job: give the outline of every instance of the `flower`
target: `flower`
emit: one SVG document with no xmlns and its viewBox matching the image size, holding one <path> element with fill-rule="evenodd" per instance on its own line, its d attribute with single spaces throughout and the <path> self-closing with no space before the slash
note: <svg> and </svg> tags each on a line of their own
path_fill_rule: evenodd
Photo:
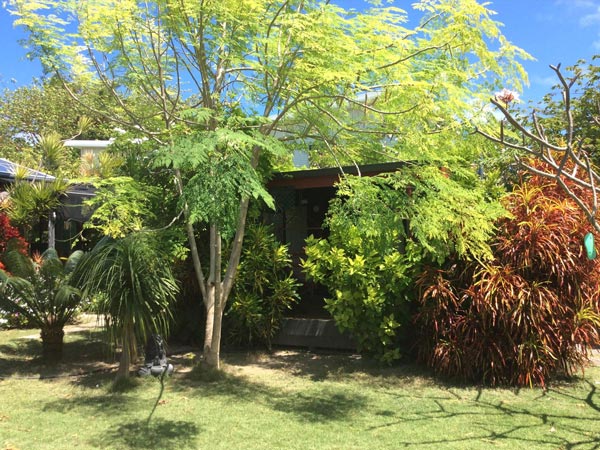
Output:
<svg viewBox="0 0 600 450">
<path fill-rule="evenodd" d="M 512 102 L 517 102 L 519 101 L 519 97 L 518 93 L 505 88 L 503 88 L 502 91 L 495 93 L 495 98 L 500 101 L 504 102 L 507 105 L 511 103 Z"/>
</svg>

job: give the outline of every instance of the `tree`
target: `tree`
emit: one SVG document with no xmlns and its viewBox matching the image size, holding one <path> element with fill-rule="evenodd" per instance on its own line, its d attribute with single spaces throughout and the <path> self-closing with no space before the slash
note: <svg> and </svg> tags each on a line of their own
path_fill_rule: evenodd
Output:
<svg viewBox="0 0 600 450">
<path fill-rule="evenodd" d="M 60 204 L 60 196 L 65 194 L 69 183 L 59 177 L 51 181 L 41 180 L 30 180 L 24 179 L 27 169 L 21 167 L 22 171 L 17 169 L 14 183 L 8 187 L 9 196 L 4 207 L 11 221 L 22 229 L 25 237 L 30 244 L 35 245 L 46 242 L 43 236 L 52 213 Z"/>
<path fill-rule="evenodd" d="M 234 281 L 240 255 L 250 197 L 269 199 L 257 168 L 264 159 L 278 157 L 280 148 L 274 137 L 296 146 L 304 144 L 331 153 L 336 160 L 364 160 L 353 151 L 367 143 L 370 158 L 397 159 L 405 148 L 424 149 L 429 136 L 444 130 L 459 131 L 461 119 L 470 117 L 473 93 L 503 77 L 517 84 L 524 73 L 516 58 L 528 56 L 504 39 L 490 12 L 474 0 L 423 0 L 414 6 L 423 17 L 415 29 L 403 27 L 408 15 L 398 7 L 370 8 L 366 12 L 348 11 L 327 2 L 314 0 L 192 1 L 157 0 L 150 2 L 103 0 L 89 2 L 42 0 L 33 4 L 25 0 L 11 0 L 9 4 L 19 24 L 28 28 L 33 56 L 40 58 L 44 67 L 68 84 L 74 79 L 96 80 L 120 105 L 120 114 L 112 116 L 90 105 L 92 111 L 116 121 L 121 127 L 153 141 L 164 149 L 160 162 L 172 168 L 177 180 L 193 264 L 207 313 L 204 353 L 208 364 L 219 365 L 222 314 Z M 196 240 L 198 226 L 208 229 L 210 255 L 207 273 L 202 265 Z M 385 136 L 396 137 L 403 145 L 384 148 L 381 143 Z M 222 262 L 224 240 L 230 249 L 227 262 Z M 197 199 L 210 200 L 208 209 Z M 209 180 L 222 175 L 222 184 Z M 220 201 L 229 208 L 218 208 Z"/>
<path fill-rule="evenodd" d="M 81 251 L 76 251 L 63 263 L 54 249 L 49 249 L 37 258 L 31 259 L 22 253 L 21 248 L 10 249 L 1 257 L 7 271 L 0 269 L 0 308 L 8 312 L 20 314 L 27 318 L 28 322 L 40 328 L 44 357 L 52 361 L 61 358 L 63 346 L 64 326 L 74 315 L 81 300 L 81 294 L 71 281 L 72 274 L 83 254 Z"/>
<path fill-rule="evenodd" d="M 550 97 L 546 97 L 548 118 L 541 117 L 536 110 L 532 111 L 529 120 L 521 119 L 519 112 L 510 107 L 515 97 L 513 92 L 504 90 L 491 99 L 492 104 L 503 114 L 504 118 L 497 129 L 482 127 L 476 131 L 511 152 L 518 165 L 531 173 L 557 182 L 560 187 L 581 209 L 596 231 L 600 231 L 600 225 L 597 221 L 598 205 L 598 188 L 600 177 L 596 170 L 593 159 L 598 151 L 596 126 L 600 120 L 600 109 L 597 91 L 598 81 L 598 68 L 591 67 L 587 72 L 576 68 L 570 77 L 564 75 L 559 64 L 550 67 L 558 78 L 562 100 L 555 102 Z M 578 97 L 573 96 L 574 86 L 584 86 L 582 94 Z M 589 191 L 592 195 L 584 195 L 573 186 Z M 532 160 L 542 165 L 532 164 Z"/>
<path fill-rule="evenodd" d="M 117 378 L 128 377 L 131 360 L 135 359 L 138 340 L 144 342 L 151 333 L 168 334 L 170 315 L 170 307 L 178 290 L 168 263 L 152 244 L 152 236 L 147 233 L 134 233 L 120 239 L 104 238 L 83 258 L 73 277 L 75 281 L 82 289 L 84 296 L 95 297 L 99 303 L 98 312 L 109 319 L 106 323 L 113 344 L 120 341 L 122 346 L 121 358 Z"/>
<path fill-rule="evenodd" d="M 0 96 L 0 143 L 4 157 L 20 164 L 56 175 L 60 172 L 69 176 L 78 175 L 80 157 L 78 153 L 63 147 L 63 140 L 77 137 L 85 139 L 103 138 L 108 137 L 107 121 L 102 122 L 89 111 L 71 98 L 58 79 L 49 78 L 44 80 L 34 80 L 30 86 L 24 86 L 13 90 L 5 89 Z M 101 100 L 101 95 L 91 90 L 70 85 L 70 89 L 75 91 L 89 103 L 98 104 Z M 108 106 L 108 102 L 104 99 L 103 104 Z"/>
<path fill-rule="evenodd" d="M 575 66 L 566 68 L 565 79 L 570 85 L 570 94 L 571 110 L 573 117 L 573 134 L 580 141 L 578 145 L 588 153 L 596 165 L 600 162 L 599 148 L 600 144 L 600 67 L 597 63 L 600 55 L 594 56 L 590 64 L 580 60 Z M 568 122 L 564 105 L 564 85 L 557 79 L 558 84 L 544 98 L 540 105 L 536 108 L 546 134 L 550 138 L 555 142 L 561 142 L 564 136 L 565 126 Z"/>
</svg>

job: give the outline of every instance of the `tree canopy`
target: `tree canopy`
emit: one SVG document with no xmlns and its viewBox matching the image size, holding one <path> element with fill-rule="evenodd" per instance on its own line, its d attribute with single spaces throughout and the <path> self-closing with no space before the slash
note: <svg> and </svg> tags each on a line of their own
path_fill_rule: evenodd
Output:
<svg viewBox="0 0 600 450">
<path fill-rule="evenodd" d="M 61 146 L 63 140 L 72 138 L 95 139 L 109 139 L 112 128 L 108 121 L 103 121 L 69 95 L 60 80 L 51 77 L 43 80 L 34 80 L 31 85 L 20 87 L 14 90 L 6 89 L 0 94 L 0 142 L 2 156 L 29 167 L 35 167 L 56 175 L 59 170 L 72 175 L 78 171 L 73 171 L 72 167 L 78 167 L 79 154 Z M 82 88 L 72 84 L 68 86 L 88 103 L 107 105 L 106 98 L 102 99 L 102 94 L 89 88 Z"/>
<path fill-rule="evenodd" d="M 150 2 L 99 0 L 85 2 L 48 0 L 35 1 L 11 0 L 8 7 L 17 15 L 16 23 L 30 29 L 31 56 L 40 58 L 46 70 L 66 80 L 96 80 L 120 101 L 120 115 L 111 118 L 166 143 L 174 126 L 190 123 L 184 112 L 190 108 L 207 108 L 215 117 L 219 112 L 239 110 L 242 115 L 266 118 L 257 128 L 267 134 L 278 131 L 290 139 L 308 142 L 327 140 L 330 150 L 360 159 L 360 150 L 351 144 L 354 136 L 367 134 L 396 135 L 407 148 L 428 134 L 460 123 L 459 119 L 472 114 L 474 98 L 488 99 L 492 83 L 503 80 L 518 88 L 525 72 L 515 60 L 527 55 L 504 38 L 490 11 L 474 0 L 427 0 L 414 4 L 422 21 L 414 28 L 407 27 L 408 12 L 396 7 L 370 7 L 361 12 L 314 0 L 273 1 L 269 0 L 184 2 L 164 0 Z M 214 116 L 208 126 L 217 125 Z M 381 158 L 391 159 L 394 155 L 389 153 Z M 371 146 L 382 139 L 371 139 Z"/>
</svg>

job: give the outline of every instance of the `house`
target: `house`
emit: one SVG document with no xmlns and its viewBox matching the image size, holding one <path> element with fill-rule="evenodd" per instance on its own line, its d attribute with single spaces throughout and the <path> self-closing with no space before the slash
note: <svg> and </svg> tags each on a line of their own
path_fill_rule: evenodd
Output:
<svg viewBox="0 0 600 450">
<path fill-rule="evenodd" d="M 73 240 L 81 231 L 84 222 L 89 219 L 91 213 L 84 205 L 84 201 L 94 195 L 94 188 L 88 185 L 80 184 L 75 184 L 70 186 L 64 194 L 60 197 L 61 205 L 58 209 L 50 213 L 47 228 L 48 247 L 55 248 L 61 256 L 65 256 L 72 252 L 71 244 Z M 56 177 L 37 170 L 25 167 L 6 159 L 0 158 L 0 202 L 8 200 L 8 188 L 10 184 L 14 183 L 17 177 L 29 182 L 55 182 Z M 46 248 L 39 248 L 40 252 Z"/>
<path fill-rule="evenodd" d="M 104 140 L 79 140 L 72 139 L 64 141 L 63 145 L 66 147 L 79 149 L 81 158 L 85 159 L 91 156 L 93 159 L 97 159 L 98 155 L 111 145 L 114 141 L 114 139 Z"/>
<path fill-rule="evenodd" d="M 278 345 L 346 349 L 356 349 L 355 344 L 349 336 L 338 331 L 331 317 L 324 307 L 324 299 L 328 294 L 326 288 L 306 280 L 300 266 L 300 261 L 305 255 L 304 251 L 305 241 L 308 236 L 327 237 L 327 231 L 323 226 L 329 204 L 336 191 L 335 185 L 345 174 L 367 176 L 372 176 L 397 170 L 404 164 L 400 162 L 318 169 L 311 169 L 277 173 L 267 185 L 269 191 L 274 198 L 276 207 L 275 211 L 266 213 L 266 220 L 273 224 L 276 236 L 280 242 L 288 244 L 295 276 L 303 284 L 299 291 L 301 299 L 289 312 L 281 325 L 280 330 L 273 342 Z"/>
</svg>

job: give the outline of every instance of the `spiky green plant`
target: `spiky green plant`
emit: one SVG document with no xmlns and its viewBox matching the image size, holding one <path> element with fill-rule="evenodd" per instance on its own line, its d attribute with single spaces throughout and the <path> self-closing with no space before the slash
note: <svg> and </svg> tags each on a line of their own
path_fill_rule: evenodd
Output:
<svg viewBox="0 0 600 450">
<path fill-rule="evenodd" d="M 272 232 L 271 227 L 258 223 L 249 224 L 243 246 L 241 260 L 232 294 L 232 301 L 227 312 L 229 335 L 232 341 L 239 344 L 248 344 L 263 343 L 270 351 L 273 338 L 278 330 L 284 314 L 298 299 L 297 288 L 299 284 L 293 275 L 291 261 L 287 245 L 279 244 Z"/>
<path fill-rule="evenodd" d="M 73 317 L 81 300 L 81 293 L 72 283 L 72 274 L 83 254 L 81 251 L 75 251 L 64 264 L 54 249 L 47 249 L 39 258 L 32 259 L 25 255 L 17 248 L 12 248 L 4 254 L 2 260 L 7 270 L 0 269 L 0 309 L 12 313 L 17 313 L 25 317 L 29 323 L 41 329 L 41 335 L 44 357 L 50 360 L 59 360 L 62 354 L 64 331 L 65 324 Z"/>
<path fill-rule="evenodd" d="M 98 300 L 98 312 L 108 318 L 106 323 L 111 341 L 115 344 L 120 341 L 122 345 L 121 358 L 117 378 L 126 378 L 129 374 L 129 367 L 136 354 L 136 344 L 138 340 L 143 341 L 152 333 L 168 334 L 171 316 L 171 306 L 178 290 L 168 262 L 153 245 L 154 236 L 149 233 L 133 233 L 121 239 L 104 238 L 83 258 L 77 269 L 75 277 L 86 297 L 96 296 Z"/>
<path fill-rule="evenodd" d="M 40 230 L 40 224 L 46 223 L 52 211 L 57 209 L 60 205 L 60 197 L 67 191 L 68 183 L 59 177 L 52 181 L 29 181 L 23 178 L 24 173 L 16 174 L 16 181 L 9 189 L 9 198 L 7 210 L 8 215 L 11 221 L 23 229 L 26 238 L 30 243 L 41 242 L 42 238 Z"/>
</svg>

